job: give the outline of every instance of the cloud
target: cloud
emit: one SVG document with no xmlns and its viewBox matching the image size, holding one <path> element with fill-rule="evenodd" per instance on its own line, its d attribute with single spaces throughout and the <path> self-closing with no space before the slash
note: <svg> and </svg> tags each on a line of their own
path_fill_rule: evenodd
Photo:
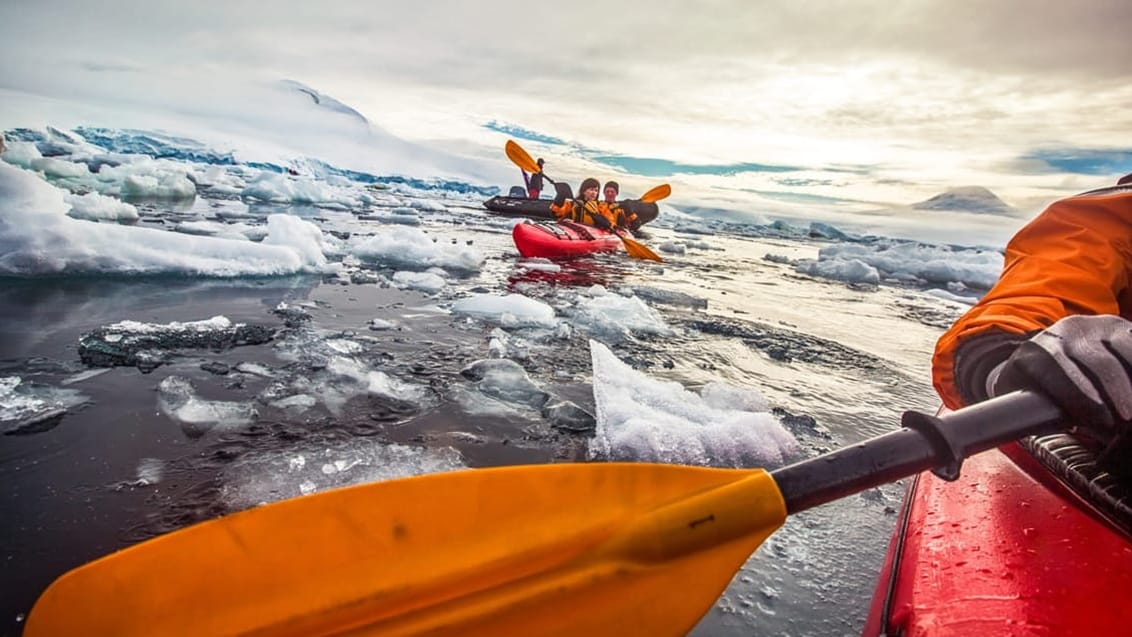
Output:
<svg viewBox="0 0 1132 637">
<path fill-rule="evenodd" d="M 843 166 L 859 175 L 848 198 L 913 201 L 936 194 L 944 187 L 984 183 L 1009 199 L 1049 196 L 1027 177 L 1063 179 L 1066 191 L 1077 186 L 1074 163 L 1045 161 L 1047 149 L 1076 149 L 1091 153 L 1121 152 L 1132 127 L 1132 40 L 1125 31 L 1132 22 L 1132 4 L 1124 0 L 902 0 L 621 0 L 581 0 L 561 5 L 515 0 L 443 0 L 421 3 L 278 0 L 268 5 L 237 1 L 197 3 L 192 11 L 171 0 L 43 0 L 0 3 L 0 38 L 6 48 L 0 87 L 57 96 L 174 105 L 206 100 L 226 85 L 291 78 L 337 98 L 401 137 L 452 144 L 496 144 L 500 133 L 527 131 L 526 140 L 550 139 L 632 162 L 607 161 L 630 170 L 671 166 Z M 829 197 L 833 186 L 799 186 L 805 195 Z M 559 167 L 587 157 L 575 154 L 554 160 Z M 735 187 L 766 190 L 764 183 L 736 182 Z M 1113 172 L 1132 170 L 1118 157 Z M 828 172 L 798 178 L 830 180 Z"/>
</svg>

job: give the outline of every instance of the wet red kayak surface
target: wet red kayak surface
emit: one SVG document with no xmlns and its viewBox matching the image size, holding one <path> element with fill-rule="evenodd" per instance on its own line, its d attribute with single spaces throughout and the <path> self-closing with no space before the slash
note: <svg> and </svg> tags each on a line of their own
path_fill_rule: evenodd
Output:
<svg viewBox="0 0 1132 637">
<path fill-rule="evenodd" d="M 622 241 L 617 235 L 597 228 L 568 221 L 553 222 L 524 222 L 515 225 L 512 232 L 514 243 L 522 256 L 528 258 L 540 257 L 545 258 L 555 258 L 581 256 L 598 252 L 609 252 L 622 249 Z"/>
<path fill-rule="evenodd" d="M 910 486 L 901 520 L 897 524 L 864 631 L 864 635 L 943 636 L 1000 635 L 1126 635 L 1132 625 L 1132 546 L 1127 535 L 1078 506 L 1072 494 L 1052 484 L 1043 467 L 1015 444 L 967 459 L 957 482 L 946 482 L 927 472 L 917 477 Z"/>
</svg>

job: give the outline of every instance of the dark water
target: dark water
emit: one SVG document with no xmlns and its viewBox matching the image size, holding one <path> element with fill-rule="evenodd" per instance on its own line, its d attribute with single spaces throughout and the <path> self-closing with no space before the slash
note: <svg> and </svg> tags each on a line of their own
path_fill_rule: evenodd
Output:
<svg viewBox="0 0 1132 637">
<path fill-rule="evenodd" d="M 927 381 L 927 354 L 940 327 L 923 318 L 941 311 L 928 299 L 898 288 L 859 289 L 794 275 L 790 267 L 761 260 L 765 253 L 811 254 L 817 247 L 803 243 L 720 238 L 714 250 L 670 256 L 663 266 L 628 261 L 623 255 L 577 262 L 556 273 L 517 270 L 505 227 L 493 221 L 468 225 L 459 217 L 438 222 L 433 233 L 473 240 L 489 258 L 481 272 L 459 278 L 438 295 L 307 277 L 227 281 L 174 279 L 71 279 L 0 282 L 0 375 L 81 392 L 85 402 L 34 431 L 0 436 L 0 542 L 3 558 L 0 599 L 0 633 L 16 635 L 34 599 L 55 577 L 76 566 L 134 542 L 263 501 L 298 495 L 306 481 L 329 479 L 325 467 L 339 463 L 371 469 L 340 478 L 346 483 L 460 465 L 475 467 L 585 459 L 587 436 L 554 428 L 534 410 L 476 410 L 457 397 L 475 388 L 460 370 L 488 356 L 492 324 L 451 315 L 436 308 L 468 292 L 518 292 L 560 305 L 592 285 L 634 290 L 674 328 L 674 334 L 612 338 L 581 326 L 567 338 L 530 340 L 516 358 L 542 389 L 593 412 L 587 338 L 608 341 L 621 359 L 657 378 L 677 380 L 692 389 L 716 379 L 757 389 L 784 412 L 812 416 L 819 429 L 798 434 L 810 455 L 892 429 L 905 408 L 932 409 L 936 403 Z M 696 631 L 696 635 L 826 635 L 859 633 L 900 497 L 900 486 L 889 486 L 794 517 L 755 554 Z M 257 402 L 276 380 L 316 374 L 319 369 L 275 342 L 216 351 L 184 351 L 147 374 L 136 367 L 115 367 L 94 376 L 78 357 L 80 335 L 124 319 L 153 323 L 202 320 L 217 315 L 287 331 L 283 318 L 272 312 L 281 302 L 302 305 L 312 318 L 301 328 L 314 339 L 361 343 L 364 350 L 351 354 L 393 377 L 425 388 L 425 398 L 410 400 L 352 396 L 337 411 L 319 407 L 298 413 Z M 169 418 L 159 407 L 158 385 L 172 374 L 188 378 L 201 398 L 256 404 L 255 424 L 195 433 Z M 293 478 L 278 462 L 297 453 L 324 464 L 324 471 Z M 395 320 L 399 328 L 374 332 L 366 327 L 371 318 Z M 200 366 L 217 363 L 249 370 L 219 375 Z M 391 444 L 414 450 L 407 458 L 382 456 Z M 679 239 L 672 231 L 658 229 L 650 242 Z"/>
</svg>

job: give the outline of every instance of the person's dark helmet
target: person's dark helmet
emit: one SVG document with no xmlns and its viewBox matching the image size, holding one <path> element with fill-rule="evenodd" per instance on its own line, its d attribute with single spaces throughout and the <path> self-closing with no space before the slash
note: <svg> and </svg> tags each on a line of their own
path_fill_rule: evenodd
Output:
<svg viewBox="0 0 1132 637">
<path fill-rule="evenodd" d="M 619 184 L 615 181 L 610 180 L 604 185 L 603 190 L 608 189 L 612 187 L 615 192 L 619 193 Z"/>
<path fill-rule="evenodd" d="M 544 159 L 542 158 L 539 158 L 537 159 L 537 163 L 541 168 L 544 164 Z"/>
</svg>

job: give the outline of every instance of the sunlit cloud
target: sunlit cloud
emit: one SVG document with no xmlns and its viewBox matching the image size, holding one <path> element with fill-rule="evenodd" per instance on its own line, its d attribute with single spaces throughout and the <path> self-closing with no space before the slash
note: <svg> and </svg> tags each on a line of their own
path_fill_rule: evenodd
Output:
<svg viewBox="0 0 1132 637">
<path fill-rule="evenodd" d="M 236 2 L 202 2 L 192 12 L 175 2 L 46 0 L 0 4 L 0 40 L 6 45 L 0 88 L 101 107 L 101 114 L 129 105 L 194 117 L 218 111 L 231 87 L 295 79 L 358 110 L 379 130 L 405 140 L 415 153 L 425 146 L 495 163 L 482 177 L 515 173 L 501 153 L 502 140 L 514 136 L 545 155 L 556 177 L 574 181 L 591 174 L 611 175 L 638 189 L 665 178 L 676 188 L 670 202 L 690 207 L 739 206 L 766 212 L 863 210 L 912 204 L 951 188 L 981 184 L 1029 215 L 1059 196 L 1103 185 L 1132 168 L 1132 72 L 1131 3 L 1121 0 L 904 1 L 708 0 L 667 2 L 580 0 L 558 8 L 516 0 L 450 0 L 417 4 L 332 1 L 279 0 L 268 7 Z"/>
</svg>

